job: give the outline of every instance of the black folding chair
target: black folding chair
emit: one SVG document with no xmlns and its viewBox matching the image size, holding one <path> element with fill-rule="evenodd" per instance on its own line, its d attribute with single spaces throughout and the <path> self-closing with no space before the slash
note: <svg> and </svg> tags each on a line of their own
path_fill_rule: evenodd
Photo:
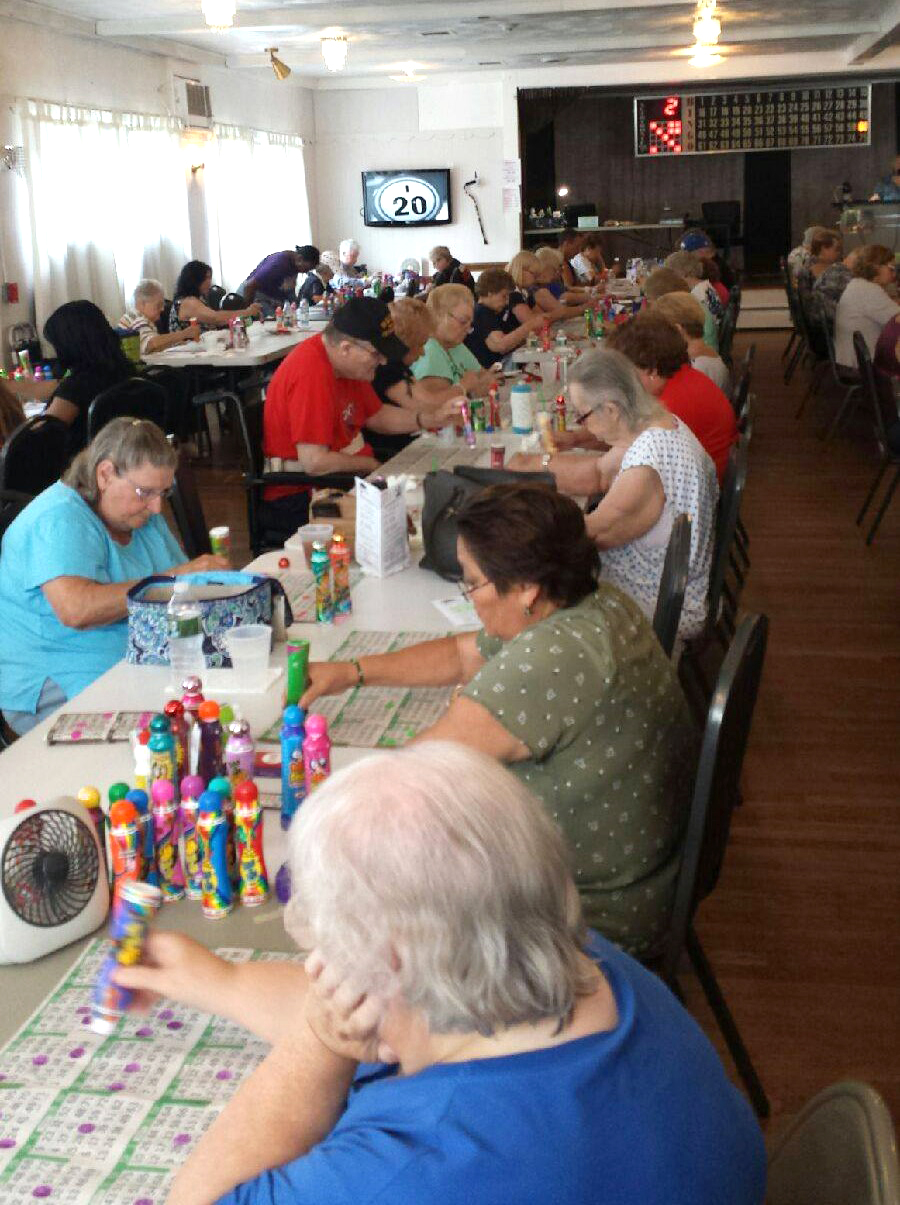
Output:
<svg viewBox="0 0 900 1205">
<path fill-rule="evenodd" d="M 732 369 L 732 362 L 731 349 L 735 333 L 739 308 L 732 299 L 726 308 L 719 326 L 718 337 L 718 349 L 721 359 Z M 738 291 L 736 287 L 732 292 Z"/>
<path fill-rule="evenodd" d="M 33 500 L 31 495 L 12 490 L 0 489 L 0 548 L 2 548 L 2 538 L 9 526 L 22 510 Z"/>
<path fill-rule="evenodd" d="M 824 439 L 829 439 L 835 434 L 854 400 L 860 394 L 862 383 L 858 370 L 837 363 L 832 326 L 823 315 L 820 319 L 820 325 L 824 336 L 828 358 L 828 366 L 832 380 L 839 390 L 844 390 L 843 397 L 830 424 L 822 434 Z"/>
<path fill-rule="evenodd" d="M 224 288 L 218 285 L 211 285 L 205 299 L 207 305 L 212 309 L 217 309 L 222 308 L 221 303 L 227 292 Z"/>
<path fill-rule="evenodd" d="M 679 996 L 678 967 L 685 949 L 758 1116 L 769 1116 L 769 1102 L 693 924 L 699 904 L 711 894 L 718 882 L 728 842 L 732 812 L 739 800 L 740 777 L 764 663 L 769 623 L 767 616 L 757 615 L 744 618 L 725 656 L 708 709 L 672 913 L 659 967 L 661 976 Z"/>
<path fill-rule="evenodd" d="M 679 626 L 688 574 L 690 555 L 691 521 L 687 514 L 679 514 L 673 522 L 664 563 L 653 621 L 654 630 L 666 655 L 671 657 Z"/>
<path fill-rule="evenodd" d="M 212 552 L 208 528 L 195 476 L 186 449 L 182 448 L 179 452 L 170 501 L 171 508 L 183 547 L 189 559 Z"/>
<path fill-rule="evenodd" d="M 797 290 L 786 260 L 783 256 L 779 261 L 792 327 L 789 339 L 782 353 L 782 360 L 788 360 L 784 372 L 784 384 L 789 384 L 795 370 L 803 355 L 805 348 L 804 336 L 799 311 L 799 304 Z"/>
<path fill-rule="evenodd" d="M 243 296 L 235 291 L 222 295 L 218 306 L 219 310 L 231 311 L 244 309 L 247 304 Z"/>
<path fill-rule="evenodd" d="M 40 415 L 27 420 L 12 432 L 0 452 L 0 490 L 13 491 L 33 497 L 57 481 L 70 461 L 70 428 L 58 418 Z"/>
<path fill-rule="evenodd" d="M 747 403 L 751 382 L 751 373 L 749 368 L 742 366 L 739 377 L 732 389 L 730 400 L 736 417 L 739 420 Z"/>
<path fill-rule="evenodd" d="M 900 450 L 890 444 L 888 431 L 900 423 L 892 382 L 886 375 L 875 370 L 864 337 L 859 331 L 854 331 L 853 339 L 863 391 L 870 405 L 874 422 L 874 429 L 880 457 L 880 464 L 876 476 L 856 519 L 857 526 L 861 524 L 876 495 L 887 470 L 893 466 L 896 471 L 866 536 L 866 544 L 870 545 L 890 504 L 900 478 Z"/>
<path fill-rule="evenodd" d="M 114 418 L 129 417 L 150 420 L 166 433 L 171 430 L 172 418 L 169 395 L 158 383 L 136 377 L 121 382 L 103 391 L 90 404 L 87 419 L 87 438 L 89 443 L 103 427 Z"/>
<path fill-rule="evenodd" d="M 810 376 L 807 388 L 802 397 L 796 412 L 797 419 L 801 416 L 809 399 L 817 393 L 829 367 L 829 350 L 828 339 L 830 327 L 821 315 L 810 311 L 809 300 L 797 290 L 796 294 L 797 315 L 803 335 L 804 351 L 801 358 L 810 370 Z"/>
</svg>

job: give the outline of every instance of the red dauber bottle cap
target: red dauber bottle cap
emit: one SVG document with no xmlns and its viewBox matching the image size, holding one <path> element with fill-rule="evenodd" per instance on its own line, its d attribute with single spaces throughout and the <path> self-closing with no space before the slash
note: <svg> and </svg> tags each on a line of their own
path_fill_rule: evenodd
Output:
<svg viewBox="0 0 900 1205">
<path fill-rule="evenodd" d="M 17 813 L 21 812 L 36 806 L 36 800 L 27 798 L 21 800 L 15 805 L 14 812 Z"/>
<path fill-rule="evenodd" d="M 180 700 L 172 699 L 167 702 L 164 707 L 164 713 L 170 717 L 183 715 L 184 711 L 184 705 Z"/>
<path fill-rule="evenodd" d="M 258 800 L 258 791 L 256 785 L 252 781 L 244 780 L 239 783 L 235 788 L 234 793 L 234 798 L 236 802 L 245 803 L 250 803 Z"/>
<path fill-rule="evenodd" d="M 145 745 L 149 744 L 151 734 L 149 729 L 143 729 L 138 732 L 138 741 L 141 745 Z"/>
</svg>

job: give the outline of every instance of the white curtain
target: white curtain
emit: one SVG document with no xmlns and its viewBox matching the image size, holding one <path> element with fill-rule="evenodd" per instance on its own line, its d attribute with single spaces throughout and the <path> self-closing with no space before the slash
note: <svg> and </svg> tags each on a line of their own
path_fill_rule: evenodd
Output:
<svg viewBox="0 0 900 1205">
<path fill-rule="evenodd" d="M 168 291 L 191 252 L 184 159 L 180 147 L 181 123 L 174 119 L 26 100 L 16 106 L 26 158 L 26 175 L 31 213 L 35 306 L 39 327 L 56 307 L 66 301 L 85 298 L 94 301 L 115 324 L 139 279 L 146 276 L 161 280 Z"/>
<path fill-rule="evenodd" d="M 309 242 L 311 235 L 304 142 L 300 137 L 220 125 L 214 126 L 215 140 L 205 148 L 205 183 L 210 252 L 214 279 L 228 290 L 235 290 L 266 255 Z"/>
</svg>

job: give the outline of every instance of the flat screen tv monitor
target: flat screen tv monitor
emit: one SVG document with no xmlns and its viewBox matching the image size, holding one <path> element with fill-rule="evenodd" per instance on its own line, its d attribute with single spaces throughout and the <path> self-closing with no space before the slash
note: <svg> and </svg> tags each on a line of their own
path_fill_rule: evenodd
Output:
<svg viewBox="0 0 900 1205">
<path fill-rule="evenodd" d="M 365 226 L 403 227 L 447 224 L 451 222 L 450 169 L 410 169 L 386 171 L 366 171 L 362 172 Z"/>
</svg>

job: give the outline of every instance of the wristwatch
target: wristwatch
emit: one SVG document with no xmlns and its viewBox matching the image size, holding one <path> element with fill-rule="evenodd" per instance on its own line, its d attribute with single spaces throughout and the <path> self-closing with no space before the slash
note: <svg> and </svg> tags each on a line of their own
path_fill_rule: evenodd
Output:
<svg viewBox="0 0 900 1205">
<path fill-rule="evenodd" d="M 548 470 L 553 453 L 545 452 L 541 455 L 540 462 L 541 469 L 544 471 Z"/>
</svg>

